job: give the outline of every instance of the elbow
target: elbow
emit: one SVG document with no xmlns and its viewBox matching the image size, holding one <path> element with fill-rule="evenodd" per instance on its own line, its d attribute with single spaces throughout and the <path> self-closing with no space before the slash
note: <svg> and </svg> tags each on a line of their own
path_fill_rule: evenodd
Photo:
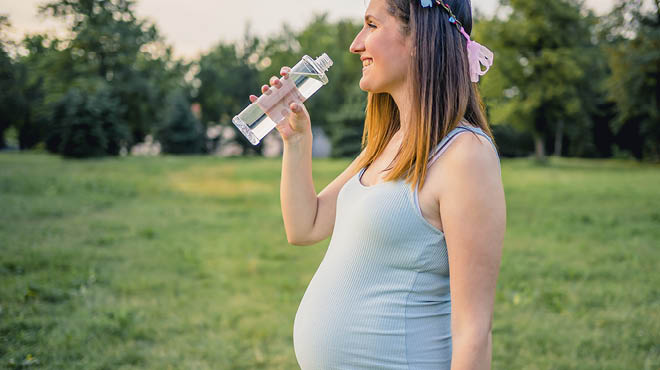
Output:
<svg viewBox="0 0 660 370">
<path fill-rule="evenodd" d="M 462 327 L 453 335 L 454 339 L 457 343 L 461 343 L 467 346 L 472 347 L 481 347 L 486 346 L 489 340 L 492 335 L 492 325 L 489 323 L 481 325 L 469 325 Z"/>
<path fill-rule="evenodd" d="M 289 244 L 297 246 L 305 246 L 312 245 L 318 242 L 320 240 L 316 240 L 313 231 L 307 232 L 299 232 L 295 233 L 286 231 L 287 240 Z"/>
<path fill-rule="evenodd" d="M 287 238 L 289 244 L 291 245 L 298 246 L 302 246 L 306 244 L 300 242 L 296 240 L 291 238 Z"/>
<path fill-rule="evenodd" d="M 289 244 L 296 246 L 305 246 L 313 244 L 305 240 L 298 238 L 290 237 L 288 234 L 287 236 L 287 240 Z"/>
</svg>

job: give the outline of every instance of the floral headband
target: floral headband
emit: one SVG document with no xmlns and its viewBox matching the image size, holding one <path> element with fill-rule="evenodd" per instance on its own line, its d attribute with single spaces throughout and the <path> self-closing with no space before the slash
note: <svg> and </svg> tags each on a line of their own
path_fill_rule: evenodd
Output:
<svg viewBox="0 0 660 370">
<path fill-rule="evenodd" d="M 467 40 L 467 47 L 470 76 L 472 82 L 479 82 L 479 76 L 484 75 L 489 69 L 493 62 L 494 55 L 490 50 L 476 42 L 471 40 L 470 37 L 464 29 L 461 23 L 451 10 L 449 5 L 444 3 L 442 0 L 420 0 L 421 6 L 425 8 L 433 6 L 433 2 L 445 9 L 449 14 L 449 22 L 455 25 L 457 28 Z M 482 70 L 481 65 L 487 68 Z"/>
</svg>

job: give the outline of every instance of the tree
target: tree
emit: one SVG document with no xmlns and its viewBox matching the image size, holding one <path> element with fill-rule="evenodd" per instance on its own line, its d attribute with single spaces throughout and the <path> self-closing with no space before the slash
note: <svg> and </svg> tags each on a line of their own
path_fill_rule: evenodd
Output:
<svg viewBox="0 0 660 370">
<path fill-rule="evenodd" d="M 21 113 L 13 123 L 18 131 L 19 145 L 21 149 L 29 149 L 46 139 L 46 130 L 50 125 L 54 104 L 61 100 L 71 87 L 80 86 L 81 79 L 77 75 L 79 66 L 70 50 L 62 47 L 60 40 L 53 39 L 45 35 L 27 35 L 20 45 L 27 52 L 16 59 L 17 71 L 16 80 L 20 87 L 20 95 L 24 103 L 21 107 Z"/>
<path fill-rule="evenodd" d="M 123 142 L 129 139 L 129 133 L 125 125 L 121 123 L 122 105 L 117 99 L 112 97 L 108 87 L 101 84 L 96 91 L 90 94 L 77 88 L 72 88 L 54 106 L 54 113 L 46 143 L 48 149 L 52 152 L 61 154 L 68 157 L 85 158 L 119 154 Z"/>
<path fill-rule="evenodd" d="M 279 71 L 282 65 L 294 66 L 304 54 L 314 58 L 326 53 L 333 61 L 333 65 L 326 73 L 329 80 L 328 84 L 320 89 L 309 101 L 305 103 L 312 119 L 312 125 L 323 128 L 327 132 L 334 131 L 330 127 L 336 120 L 330 119 L 330 115 L 335 114 L 343 104 L 347 103 L 355 88 L 359 83 L 362 66 L 358 56 L 350 53 L 349 46 L 361 28 L 361 23 L 350 20 L 341 20 L 337 22 L 329 22 L 327 13 L 322 13 L 314 16 L 310 22 L 299 32 L 292 31 L 286 24 L 280 33 L 275 34 L 265 41 L 261 55 L 263 60 L 267 60 L 268 67 L 262 69 L 260 78 L 265 84 L 271 76 L 279 76 Z"/>
<path fill-rule="evenodd" d="M 639 138 L 639 146 L 627 140 L 618 144 L 631 151 L 639 158 L 644 157 L 660 161 L 660 0 L 655 0 L 651 11 L 643 11 L 643 0 L 631 0 L 621 1 L 603 23 L 602 37 L 608 56 L 611 74 L 607 82 L 610 100 L 616 103 L 616 116 L 613 122 L 613 130 L 621 135 L 626 135 Z"/>
<path fill-rule="evenodd" d="M 40 7 L 40 12 L 66 20 L 73 35 L 66 48 L 75 60 L 75 79 L 99 79 L 108 83 L 112 90 L 112 95 L 118 99 L 124 108 L 121 118 L 128 126 L 131 133 L 129 144 L 141 141 L 145 135 L 151 131 L 153 124 L 161 119 L 161 108 L 165 102 L 167 91 L 180 86 L 185 69 L 183 65 L 172 60 L 171 51 L 163 42 L 155 25 L 143 20 L 136 19 L 133 9 L 136 3 L 132 0 L 54 0 Z"/>
<path fill-rule="evenodd" d="M 199 83 L 194 101 L 200 103 L 204 125 L 211 123 L 219 123 L 226 126 L 234 127 L 230 120 L 249 104 L 248 95 L 257 93 L 259 88 L 258 73 L 256 66 L 257 56 L 256 51 L 261 40 L 252 36 L 248 29 L 245 34 L 243 43 L 239 45 L 221 42 L 216 45 L 209 53 L 202 55 L 197 65 L 198 69 L 195 78 Z M 238 141 L 244 149 L 253 148 L 252 144 L 237 131 Z M 253 149 L 261 153 L 261 144 Z"/>
<path fill-rule="evenodd" d="M 529 0 L 504 0 L 502 4 L 510 10 L 510 16 L 504 20 L 496 17 L 476 23 L 475 39 L 480 40 L 496 53 L 496 61 L 490 73 L 483 78 L 482 89 L 491 120 L 495 123 L 510 123 L 529 132 L 534 136 L 536 158 L 542 161 L 545 157 L 546 140 L 554 133 L 556 138 L 554 147 L 560 147 L 565 134 L 578 143 L 590 143 L 591 121 L 590 113 L 596 111 L 596 102 L 591 91 L 597 91 L 598 87 L 591 72 L 597 72 L 598 65 L 593 63 L 598 57 L 592 29 L 596 19 L 591 12 L 585 11 L 578 0 L 539 1 Z M 594 149 L 589 147 L 576 150 L 583 152 Z"/>
<path fill-rule="evenodd" d="M 367 94 L 359 88 L 359 84 L 354 84 L 350 90 L 345 102 L 342 104 L 337 112 L 328 114 L 328 127 L 332 145 L 332 157 L 353 157 L 360 153 L 361 149 L 361 141 L 364 130 L 365 113 Z"/>
<path fill-rule="evenodd" d="M 5 36 L 5 29 L 11 27 L 7 16 L 0 15 L 0 150 L 6 147 L 4 136 L 4 131 L 20 118 L 21 112 L 24 105 L 20 92 L 20 85 L 18 82 L 19 66 L 12 60 L 7 49 L 10 45 L 10 41 Z"/>
<path fill-rule="evenodd" d="M 181 89 L 171 94 L 168 104 L 165 118 L 161 126 L 157 132 L 156 137 L 160 142 L 164 153 L 175 154 L 194 154 L 203 153 L 205 148 L 205 132 L 202 125 L 192 113 L 189 100 Z"/>
</svg>

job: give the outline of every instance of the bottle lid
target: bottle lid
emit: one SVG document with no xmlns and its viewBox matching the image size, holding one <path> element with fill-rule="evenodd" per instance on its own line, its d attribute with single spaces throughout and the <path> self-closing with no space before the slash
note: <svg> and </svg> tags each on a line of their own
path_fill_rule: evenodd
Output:
<svg viewBox="0 0 660 370">
<path fill-rule="evenodd" d="M 322 55 L 318 57 L 315 61 L 317 65 L 321 68 L 321 72 L 326 72 L 333 64 L 333 62 L 331 58 L 325 53 L 322 54 Z"/>
</svg>

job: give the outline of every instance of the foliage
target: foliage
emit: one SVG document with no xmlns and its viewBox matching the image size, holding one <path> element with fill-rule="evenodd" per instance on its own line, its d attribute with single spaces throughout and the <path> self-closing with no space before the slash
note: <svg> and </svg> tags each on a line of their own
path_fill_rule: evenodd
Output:
<svg viewBox="0 0 660 370">
<path fill-rule="evenodd" d="M 573 0 L 550 1 L 518 0 L 507 0 L 502 3 L 510 9 L 510 16 L 504 20 L 496 17 L 476 23 L 475 37 L 496 52 L 497 59 L 492 69 L 483 79 L 482 88 L 485 99 L 488 104 L 491 121 L 497 124 L 508 123 L 532 133 L 535 137 L 537 158 L 544 159 L 546 138 L 553 133 L 558 136 L 557 142 L 561 143 L 564 132 L 578 144 L 590 142 L 591 122 L 590 114 L 596 110 L 599 77 L 598 50 L 593 43 L 592 30 L 595 18 L 591 13 L 584 10 L 580 2 Z M 593 148 L 576 148 L 576 155 L 588 151 Z"/>
<path fill-rule="evenodd" d="M 168 91 L 182 86 L 182 79 L 186 69 L 185 65 L 172 59 L 171 50 L 163 42 L 156 27 L 145 20 L 137 19 L 134 13 L 135 2 L 131 0 L 54 0 L 40 7 L 40 11 L 66 21 L 73 35 L 65 47 L 75 64 L 73 71 L 74 79 L 100 79 L 106 81 L 112 89 L 112 95 L 118 98 L 124 108 L 121 118 L 129 127 L 131 134 L 129 145 L 141 141 L 152 129 L 153 124 L 162 119 L 160 107 L 164 105 Z"/>
<path fill-rule="evenodd" d="M 12 123 L 20 118 L 21 109 L 24 105 L 20 95 L 20 86 L 17 82 L 18 68 L 17 64 L 13 61 L 8 52 L 7 47 L 10 41 L 5 38 L 4 31 L 10 26 L 8 17 L 0 14 L 0 149 L 3 149 L 6 145 L 4 138 L 4 132 Z"/>
<path fill-rule="evenodd" d="M 78 77 L 80 65 L 70 50 L 62 47 L 63 41 L 51 38 L 45 35 L 30 35 L 25 37 L 21 46 L 28 52 L 17 60 L 18 69 L 17 82 L 21 88 L 19 96 L 24 100 L 24 105 L 17 109 L 21 112 L 20 117 L 13 123 L 19 132 L 19 144 L 21 149 L 29 149 L 46 139 L 49 134 L 47 130 L 51 125 L 54 105 L 63 98 L 70 88 L 76 86 L 80 88 L 85 79 Z"/>
<path fill-rule="evenodd" d="M 248 96 L 258 90 L 258 72 L 255 64 L 256 50 L 260 44 L 260 40 L 250 35 L 247 29 L 242 46 L 229 43 L 220 42 L 209 52 L 201 56 L 197 66 L 198 70 L 195 77 L 199 84 L 194 101 L 200 103 L 202 114 L 202 123 L 206 125 L 218 123 L 229 126 L 235 129 L 238 141 L 245 150 L 253 150 L 261 154 L 262 143 L 255 147 L 237 130 L 231 122 L 232 117 L 238 114 L 250 103 Z"/>
<path fill-rule="evenodd" d="M 299 32 L 295 32 L 285 25 L 280 33 L 274 34 L 265 41 L 261 56 L 268 66 L 261 71 L 260 79 L 265 83 L 273 76 L 280 76 L 279 71 L 282 66 L 293 66 L 304 54 L 314 58 L 326 53 L 333 60 L 333 64 L 326 73 L 329 80 L 328 84 L 320 89 L 316 94 L 305 103 L 311 117 L 313 125 L 323 128 L 327 132 L 332 130 L 330 116 L 340 110 L 344 104 L 349 104 L 348 97 L 358 83 L 361 73 L 361 64 L 358 56 L 350 53 L 349 46 L 361 28 L 361 23 L 348 20 L 341 20 L 334 23 L 328 20 L 328 13 L 316 14 L 307 25 Z"/>
<path fill-rule="evenodd" d="M 346 102 L 350 89 L 357 85 L 361 67 L 357 57 L 348 51 L 348 47 L 359 30 L 359 25 L 347 20 L 335 22 L 328 21 L 328 14 L 317 14 L 302 30 L 296 31 L 284 23 L 282 30 L 262 40 L 253 37 L 247 29 L 242 43 L 236 45 L 220 43 L 212 50 L 200 58 L 199 70 L 195 77 L 201 82 L 195 101 L 201 102 L 204 122 L 218 122 L 230 126 L 231 118 L 249 104 L 247 97 L 251 94 L 260 95 L 260 86 L 267 83 L 272 76 L 280 77 L 279 71 L 282 66 L 292 67 L 305 55 L 315 58 L 325 53 L 331 57 L 334 63 L 327 73 L 330 82 L 305 103 L 311 116 L 313 125 L 329 131 L 334 130 L 330 127 L 330 115 L 336 113 Z M 246 140 L 240 140 L 241 144 L 246 148 L 252 148 Z M 359 146 L 359 138 L 351 144 Z M 255 147 L 256 152 L 260 152 L 260 147 Z"/>
<path fill-rule="evenodd" d="M 332 151 L 331 155 L 334 157 L 354 157 L 360 153 L 361 149 L 361 141 L 364 129 L 364 124 L 367 94 L 360 89 L 358 84 L 354 84 L 348 95 L 345 102 L 336 113 L 328 113 L 328 126 L 332 147 Z"/>
<path fill-rule="evenodd" d="M 507 124 L 492 125 L 492 131 L 498 150 L 500 156 L 505 157 L 525 157 L 534 153 L 534 147 L 533 138 L 530 132 L 518 129 L 511 125 Z"/>
<path fill-rule="evenodd" d="M 157 132 L 156 138 L 161 144 L 163 153 L 176 154 L 195 154 L 202 153 L 205 148 L 205 131 L 199 121 L 193 114 L 190 107 L 190 103 L 183 91 L 179 90 L 171 94 L 168 101 L 166 117 L 162 125 Z"/>
<path fill-rule="evenodd" d="M 110 91 L 106 86 L 102 86 L 92 94 L 86 93 L 76 88 L 72 88 L 54 106 L 54 113 L 51 123 L 52 127 L 48 130 L 49 134 L 46 141 L 48 150 L 69 157 L 83 158 L 110 155 L 116 156 L 129 138 L 129 132 L 121 120 L 121 116 L 123 108 L 119 100 L 112 97 Z"/>
<path fill-rule="evenodd" d="M 202 119 L 204 123 L 214 123 L 219 122 L 226 125 L 231 124 L 231 119 L 250 103 L 247 98 L 257 87 L 257 70 L 253 63 L 249 63 L 250 55 L 245 55 L 246 51 L 238 50 L 237 45 L 221 42 L 212 49 L 209 53 L 202 55 L 198 63 L 198 71 L 195 76 L 200 82 L 195 101 L 199 102 L 202 107 Z M 254 47 L 247 47 L 248 51 Z"/>
<path fill-rule="evenodd" d="M 603 43 L 608 55 L 611 73 L 607 81 L 610 93 L 609 98 L 616 103 L 617 111 L 616 119 L 612 123 L 615 133 L 631 127 L 639 132 L 643 143 L 637 155 L 660 160 L 660 2 L 655 0 L 653 9 L 644 12 L 642 0 L 632 1 L 620 1 L 613 11 L 603 22 L 602 33 Z"/>
<path fill-rule="evenodd" d="M 175 59 L 153 23 L 135 17 L 135 0 L 49 0 L 39 8 L 42 13 L 62 20 L 68 27 L 68 36 L 61 39 L 39 34 L 26 36 L 20 45 L 12 45 L 3 34 L 10 25 L 6 16 L 0 17 L 0 147 L 4 146 L 3 133 L 11 125 L 17 130 L 20 149 L 30 149 L 52 135 L 54 108 L 73 87 L 83 94 L 94 94 L 101 85 L 111 100 L 120 102 L 122 109 L 115 126 L 124 125 L 130 134 L 125 143 L 127 148 L 156 131 L 158 124 L 166 121 L 167 96 L 172 91 L 181 90 L 202 108 L 202 126 L 218 123 L 232 127 L 231 118 L 249 104 L 248 95 L 258 93 L 272 76 L 279 76 L 281 65 L 293 66 L 305 54 L 314 58 L 326 52 L 335 62 L 327 73 L 330 82 L 306 102 L 314 126 L 324 129 L 335 143 L 334 156 L 354 155 L 359 149 L 362 132 L 364 94 L 357 89 L 361 66 L 357 56 L 350 53 L 348 48 L 361 26 L 360 22 L 345 19 L 331 22 L 327 13 L 315 14 L 303 28 L 295 29 L 286 24 L 267 37 L 254 37 L 247 26 L 243 39 L 238 42 L 220 42 L 196 61 L 188 63 Z M 533 135 L 535 153 L 541 159 L 548 150 L 557 155 L 598 157 L 630 152 L 639 158 L 660 158 L 660 119 L 658 111 L 659 26 L 658 1 L 653 11 L 642 10 L 642 0 L 621 1 L 610 15 L 598 18 L 585 9 L 582 0 L 539 1 L 529 0 L 504 0 L 497 15 L 490 18 L 475 14 L 474 38 L 495 51 L 496 62 L 480 84 L 489 119 L 495 126 L 512 125 L 496 129 L 503 154 L 520 155 L 528 150 L 528 135 Z M 253 146 L 237 132 L 237 141 L 249 152 L 261 153 L 262 145 Z"/>
</svg>

